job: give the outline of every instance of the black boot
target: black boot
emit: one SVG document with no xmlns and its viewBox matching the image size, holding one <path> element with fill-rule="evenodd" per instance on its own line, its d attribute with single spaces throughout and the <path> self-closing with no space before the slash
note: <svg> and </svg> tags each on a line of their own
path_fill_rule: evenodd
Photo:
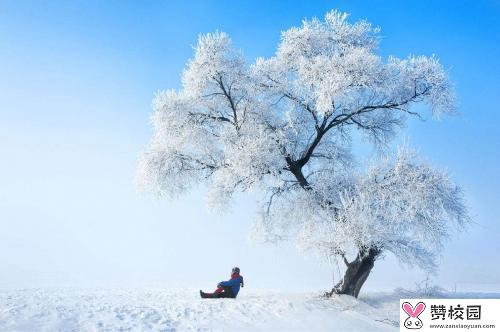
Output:
<svg viewBox="0 0 500 332">
<path fill-rule="evenodd" d="M 200 294 L 201 298 L 214 298 L 213 294 L 207 293 L 205 293 L 201 290 L 200 289 Z"/>
</svg>

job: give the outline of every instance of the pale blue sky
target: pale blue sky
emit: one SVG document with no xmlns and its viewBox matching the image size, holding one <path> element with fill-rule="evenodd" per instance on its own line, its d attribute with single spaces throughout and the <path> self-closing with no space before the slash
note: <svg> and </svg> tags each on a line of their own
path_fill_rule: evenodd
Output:
<svg viewBox="0 0 500 332">
<path fill-rule="evenodd" d="M 463 185 L 476 224 L 467 232 L 453 237 L 442 256 L 440 273 L 433 280 L 444 287 L 497 289 L 500 284 L 500 210 L 498 164 L 500 160 L 500 112 L 500 3 L 496 1 L 251 1 L 236 3 L 232 1 L 155 2 L 95 1 L 76 2 L 58 1 L 0 1 L 0 287 L 27 287 L 49 285 L 79 286 L 157 284 L 212 288 L 213 284 L 226 276 L 233 265 L 240 265 L 248 286 L 260 288 L 303 289 L 325 289 L 331 286 L 332 268 L 312 257 L 300 255 L 291 245 L 275 247 L 250 244 L 246 239 L 254 207 L 252 197 L 243 196 L 226 216 L 212 215 L 205 208 L 202 188 L 174 202 L 158 201 L 138 194 L 133 181 L 137 156 L 152 134 L 149 120 L 151 100 L 156 90 L 179 87 L 181 73 L 199 34 L 219 30 L 228 32 L 249 59 L 273 54 L 281 31 L 300 22 L 304 17 L 321 16 L 328 10 L 337 8 L 351 13 L 351 19 L 365 18 L 382 28 L 382 55 L 436 54 L 450 71 L 458 95 L 460 116 L 439 121 L 412 121 L 403 134 L 434 165 L 448 169 L 454 180 Z M 366 285 L 366 289 L 390 289 L 424 277 L 419 271 L 402 269 L 390 256 L 378 264 Z"/>
</svg>

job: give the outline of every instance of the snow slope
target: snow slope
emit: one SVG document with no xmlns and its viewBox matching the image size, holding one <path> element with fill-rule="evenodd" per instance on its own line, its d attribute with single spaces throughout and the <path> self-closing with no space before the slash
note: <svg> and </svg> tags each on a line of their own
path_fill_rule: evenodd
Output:
<svg viewBox="0 0 500 332">
<path fill-rule="evenodd" d="M 251 291 L 244 289 L 238 299 L 200 299 L 196 290 L 183 290 L 169 291 L 162 289 L 103 290 L 45 289 L 28 289 L 24 290 L 0 290 L 0 331 L 251 331 L 398 331 L 399 294 L 370 294 L 359 300 L 346 296 L 337 296 L 331 299 L 321 299 L 318 294 L 306 293 L 274 293 Z"/>
</svg>

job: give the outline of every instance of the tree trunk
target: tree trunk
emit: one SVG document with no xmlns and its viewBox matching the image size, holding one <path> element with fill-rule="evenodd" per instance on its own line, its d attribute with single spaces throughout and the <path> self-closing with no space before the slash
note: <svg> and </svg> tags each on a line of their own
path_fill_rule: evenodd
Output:
<svg viewBox="0 0 500 332">
<path fill-rule="evenodd" d="M 357 298 L 361 288 L 368 277 L 374 265 L 375 260 L 380 253 L 380 250 L 375 248 L 371 248 L 367 251 L 359 252 L 355 260 L 349 263 L 344 257 L 344 260 L 347 266 L 343 279 L 328 293 L 326 295 L 331 297 L 334 293 L 339 294 L 345 294 L 353 296 Z"/>
</svg>

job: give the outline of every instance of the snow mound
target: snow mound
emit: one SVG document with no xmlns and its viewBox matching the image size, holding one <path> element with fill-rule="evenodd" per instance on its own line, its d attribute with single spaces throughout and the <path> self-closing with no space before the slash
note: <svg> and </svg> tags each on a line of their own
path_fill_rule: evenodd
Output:
<svg viewBox="0 0 500 332">
<path fill-rule="evenodd" d="M 330 299 L 322 299 L 317 294 L 305 293 L 274 293 L 243 290 L 237 299 L 200 299 L 196 290 L 184 290 L 168 291 L 163 289 L 103 290 L 38 289 L 0 291 L 0 331 L 208 331 L 374 331 L 386 331 L 397 330 L 394 321 L 384 315 L 384 311 L 361 301 L 345 296 L 341 296 Z M 397 316 L 396 309 L 392 316 Z"/>
<path fill-rule="evenodd" d="M 0 331 L 177 331 L 374 331 L 397 331 L 399 324 L 399 293 L 370 293 L 357 300 L 348 296 L 336 296 L 330 299 L 321 298 L 319 294 L 307 293 L 283 293 L 248 290 L 244 288 L 237 299 L 200 299 L 197 290 L 134 289 L 108 289 L 104 290 L 74 289 L 26 289 L 22 290 L 0 290 Z"/>
</svg>

